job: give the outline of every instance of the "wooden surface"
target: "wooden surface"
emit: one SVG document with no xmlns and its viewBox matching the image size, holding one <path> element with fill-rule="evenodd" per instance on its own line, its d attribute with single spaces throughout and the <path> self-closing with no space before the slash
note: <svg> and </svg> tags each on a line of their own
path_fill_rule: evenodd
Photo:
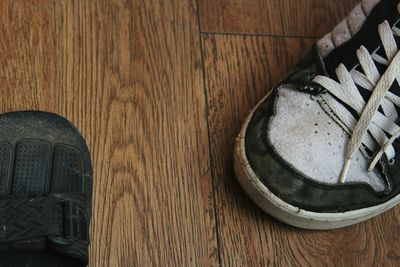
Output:
<svg viewBox="0 0 400 267">
<path fill-rule="evenodd" d="M 232 167 L 232 144 L 241 124 L 250 109 L 310 47 L 315 39 L 303 37 L 320 36 L 350 10 L 355 1 L 281 0 L 219 0 L 145 0 L 2 0 L 0 7 L 0 112 L 28 109 L 45 110 L 66 116 L 80 128 L 89 145 L 95 170 L 92 236 L 90 255 L 91 266 L 380 266 L 400 266 L 400 208 L 395 209 L 369 222 L 335 231 L 317 232 L 299 230 L 283 225 L 261 212 L 242 191 L 235 179 Z"/>
<path fill-rule="evenodd" d="M 349 13 L 360 0 L 199 0 L 199 4 L 201 24 L 201 28 L 203 32 L 216 32 L 255 33 L 269 35 L 304 36 L 322 36 L 328 32 Z"/>
<path fill-rule="evenodd" d="M 0 12 L 0 72 L 1 112 L 24 109 L 39 109 L 58 113 L 73 121 L 81 130 L 88 143 L 94 166 L 94 194 L 91 255 L 91 266 L 172 266 L 177 263 L 204 266 L 215 266 L 218 259 L 211 174 L 205 111 L 206 105 L 202 75 L 200 42 L 194 1 L 85 1 L 81 0 L 69 1 L 54 0 L 32 1 L 1 1 Z"/>
</svg>

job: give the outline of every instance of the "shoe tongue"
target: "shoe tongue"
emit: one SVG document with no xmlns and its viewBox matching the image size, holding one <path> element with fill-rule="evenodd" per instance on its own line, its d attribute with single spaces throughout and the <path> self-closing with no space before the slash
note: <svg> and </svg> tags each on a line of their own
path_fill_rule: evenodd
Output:
<svg viewBox="0 0 400 267">
<path fill-rule="evenodd" d="M 339 64 L 344 64 L 349 71 L 359 64 L 356 52 L 363 45 L 372 54 L 377 48 L 382 46 L 382 45 L 378 30 L 379 25 L 386 20 L 392 26 L 398 22 L 399 18 L 399 14 L 397 6 L 400 2 L 397 0 L 388 0 L 386 1 L 382 1 L 376 5 L 359 31 L 348 41 L 337 47 L 326 56 L 323 59 L 327 74 L 332 78 L 337 80 L 335 71 Z"/>
<path fill-rule="evenodd" d="M 390 0 L 386 1 L 382 1 L 374 8 L 361 28 L 351 39 L 335 49 L 326 56 L 323 60 L 326 72 L 329 77 L 337 81 L 336 69 L 341 63 L 350 71 L 354 68 L 365 75 L 357 57 L 357 51 L 362 45 L 368 50 L 371 55 L 375 53 L 383 58 L 387 58 L 378 30 L 380 24 L 387 21 L 391 27 L 395 26 L 400 27 L 399 19 L 400 19 L 398 8 L 399 0 Z M 365 102 L 369 101 L 372 92 L 365 89 L 357 85 L 357 87 Z M 391 85 L 390 92 L 400 97 L 400 87 L 397 81 Z M 375 61 L 374 62 L 381 76 L 384 74 L 388 67 L 388 66 Z M 344 103 L 338 99 L 336 99 L 340 102 L 357 118 L 358 114 Z M 397 46 L 400 47 L 400 37 L 394 35 Z M 396 105 L 397 112 L 400 114 L 400 109 Z"/>
</svg>

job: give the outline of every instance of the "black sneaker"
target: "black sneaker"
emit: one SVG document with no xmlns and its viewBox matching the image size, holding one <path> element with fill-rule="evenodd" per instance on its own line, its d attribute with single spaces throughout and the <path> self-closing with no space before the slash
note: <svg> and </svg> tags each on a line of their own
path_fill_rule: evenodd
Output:
<svg viewBox="0 0 400 267">
<path fill-rule="evenodd" d="M 300 228 L 315 229 L 331 229 L 351 225 L 371 218 L 391 208 L 400 202 L 400 122 L 400 52 L 400 5 L 399 0 L 365 0 L 357 6 L 345 20 L 316 44 L 312 50 L 276 88 L 260 102 L 247 119 L 238 137 L 235 150 L 235 169 L 241 185 L 250 196 L 263 210 L 282 221 Z"/>
<path fill-rule="evenodd" d="M 88 260 L 89 228 L 91 212 L 92 188 L 92 167 L 89 153 L 85 141 L 75 127 L 65 119 L 54 114 L 39 112 L 14 112 L 0 115 L 0 267 L 69 267 L 86 266 Z"/>
</svg>

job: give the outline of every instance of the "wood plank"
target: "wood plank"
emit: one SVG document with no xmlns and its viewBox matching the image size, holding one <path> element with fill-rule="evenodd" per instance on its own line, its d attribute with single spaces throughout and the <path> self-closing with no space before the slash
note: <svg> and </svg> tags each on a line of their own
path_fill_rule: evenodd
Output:
<svg viewBox="0 0 400 267">
<path fill-rule="evenodd" d="M 251 108 L 258 102 L 287 71 L 311 46 L 314 40 L 310 39 L 261 37 L 253 36 L 205 35 L 203 39 L 204 45 L 206 84 L 208 100 L 213 173 L 216 181 L 216 193 L 221 249 L 222 266 L 398 266 L 400 262 L 400 228 L 399 224 L 400 214 L 400 206 L 368 222 L 343 229 L 328 231 L 309 231 L 296 229 L 278 222 L 265 214 L 253 204 L 241 189 L 234 176 L 232 150 L 234 140 L 239 131 L 241 124 Z"/>
<path fill-rule="evenodd" d="M 91 266 L 179 266 L 186 265 L 217 266 L 217 253 L 207 132 L 199 40 L 195 1 L 155 0 L 142 1 L 136 0 L 74 0 L 70 1 L 50 0 L 40 1 L 40 5 L 34 0 L 0 1 L 0 90 L 2 98 L 0 112 L 31 109 L 54 112 L 67 117 L 80 128 L 89 145 L 94 165 L 94 206 L 92 229 Z"/>
<path fill-rule="evenodd" d="M 199 0 L 199 4 L 201 21 L 201 31 L 206 32 L 254 33 L 273 35 L 298 36 L 322 36 L 328 32 L 349 13 L 360 0 L 278 0 L 223 0 L 219 1 L 211 0 Z"/>
</svg>

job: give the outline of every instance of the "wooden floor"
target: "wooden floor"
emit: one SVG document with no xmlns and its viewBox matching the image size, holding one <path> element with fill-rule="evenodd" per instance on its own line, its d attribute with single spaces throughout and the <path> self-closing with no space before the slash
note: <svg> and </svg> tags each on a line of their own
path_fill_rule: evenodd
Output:
<svg viewBox="0 0 400 267">
<path fill-rule="evenodd" d="M 343 18 L 358 1 L 352 0 L 90 0 L 0 0 L 0 112 L 31 109 L 55 112 L 68 118 L 80 128 L 90 147 L 95 172 L 94 205 L 90 266 L 356 266 L 400 266 L 400 207 L 368 222 L 340 230 L 321 232 L 299 230 L 283 225 L 265 214 L 251 202 L 236 182 L 232 166 L 232 146 L 241 124 L 250 109 L 320 37 Z"/>
</svg>

